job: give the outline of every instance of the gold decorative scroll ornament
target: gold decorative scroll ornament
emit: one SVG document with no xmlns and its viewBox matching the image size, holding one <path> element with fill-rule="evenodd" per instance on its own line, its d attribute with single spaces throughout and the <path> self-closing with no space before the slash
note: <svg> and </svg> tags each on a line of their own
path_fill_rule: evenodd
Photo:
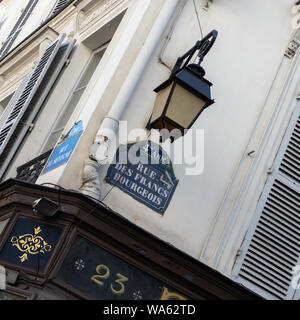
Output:
<svg viewBox="0 0 300 320">
<path fill-rule="evenodd" d="M 26 234 L 18 237 L 17 236 L 13 236 L 11 240 L 12 246 L 16 246 L 20 252 L 24 252 L 24 254 L 20 256 L 19 257 L 22 263 L 27 260 L 28 260 L 28 254 L 31 255 L 35 255 L 41 253 L 50 252 L 52 248 L 52 246 L 47 243 L 41 236 L 37 235 L 42 232 L 42 231 L 39 225 L 37 228 L 34 228 L 34 235 L 30 234 Z"/>
</svg>

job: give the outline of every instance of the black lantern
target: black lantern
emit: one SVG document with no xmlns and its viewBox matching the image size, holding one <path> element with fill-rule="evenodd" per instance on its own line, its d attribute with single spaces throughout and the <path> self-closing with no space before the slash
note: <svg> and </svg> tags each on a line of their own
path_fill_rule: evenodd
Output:
<svg viewBox="0 0 300 320">
<path fill-rule="evenodd" d="M 185 133 L 185 129 L 190 129 L 204 109 L 215 103 L 211 98 L 211 88 L 212 84 L 204 78 L 205 72 L 201 65 L 204 57 L 212 47 L 218 35 L 217 31 L 214 30 L 206 36 L 184 55 L 178 59 L 169 79 L 154 90 L 157 94 L 155 104 L 152 115 L 147 126 L 148 129 L 155 129 L 159 130 L 166 129 L 170 131 L 174 129 L 179 129 L 180 135 L 170 137 L 172 141 Z M 198 56 L 199 60 L 197 64 L 189 64 L 191 59 L 198 50 Z"/>
</svg>

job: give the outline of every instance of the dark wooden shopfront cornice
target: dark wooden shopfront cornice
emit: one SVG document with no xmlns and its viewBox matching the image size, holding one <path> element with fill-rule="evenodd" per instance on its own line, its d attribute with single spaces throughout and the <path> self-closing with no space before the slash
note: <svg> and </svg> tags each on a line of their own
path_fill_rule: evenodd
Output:
<svg viewBox="0 0 300 320">
<path fill-rule="evenodd" d="M 9 180 L 0 184 L 0 219 L 12 212 L 21 211 L 32 212 L 32 216 L 36 217 L 32 210 L 33 202 L 42 197 L 46 197 L 56 202 L 60 201 L 63 211 L 48 221 L 54 223 L 56 219 L 61 219 L 72 228 L 79 228 L 93 237 L 99 239 L 100 244 L 106 250 L 156 278 L 168 284 L 193 299 L 221 299 L 230 300 L 261 299 L 260 297 L 209 267 L 154 236 L 148 232 L 135 225 L 117 213 L 78 192 L 65 190 L 33 184 L 29 184 L 18 180 Z M 55 278 L 55 266 L 50 276 Z"/>
</svg>

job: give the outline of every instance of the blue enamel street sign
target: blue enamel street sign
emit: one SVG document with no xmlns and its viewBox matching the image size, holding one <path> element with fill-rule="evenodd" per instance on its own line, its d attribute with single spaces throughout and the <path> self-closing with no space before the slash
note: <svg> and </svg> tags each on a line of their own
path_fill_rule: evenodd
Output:
<svg viewBox="0 0 300 320">
<path fill-rule="evenodd" d="M 45 173 L 54 169 L 62 165 L 67 162 L 76 146 L 82 132 L 83 130 L 82 123 L 81 121 L 74 125 L 74 126 L 69 133 L 61 143 L 55 148 L 50 157 L 43 171 L 43 173 Z"/>
<path fill-rule="evenodd" d="M 178 184 L 178 181 L 175 176 L 170 159 L 160 146 L 149 141 L 144 141 L 137 144 L 130 144 L 126 146 L 121 146 L 117 152 L 114 163 L 110 165 L 107 173 L 106 180 L 108 183 L 116 186 L 129 195 L 158 213 L 163 214 L 167 208 Z M 135 149 L 136 150 L 140 160 L 135 163 L 130 163 L 129 159 L 124 163 L 124 155 L 120 155 L 121 151 L 125 149 L 128 153 L 131 147 L 138 145 Z"/>
</svg>

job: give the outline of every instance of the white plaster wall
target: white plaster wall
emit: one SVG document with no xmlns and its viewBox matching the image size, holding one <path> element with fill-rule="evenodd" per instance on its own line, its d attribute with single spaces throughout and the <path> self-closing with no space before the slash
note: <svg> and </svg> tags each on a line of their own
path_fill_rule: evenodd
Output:
<svg viewBox="0 0 300 320">
<path fill-rule="evenodd" d="M 180 182 L 168 209 L 163 217 L 139 203 L 115 187 L 105 200 L 109 206 L 135 223 L 195 257 L 199 258 L 212 223 L 217 213 L 236 167 L 243 153 L 287 45 L 291 32 L 291 17 L 290 10 L 294 1 L 263 1 L 256 0 L 232 1 L 215 1 L 208 13 L 200 9 L 200 17 L 205 34 L 214 28 L 220 32 L 216 43 L 203 64 L 207 72 L 207 77 L 214 85 L 212 92 L 216 103 L 202 114 L 193 127 L 205 129 L 205 170 L 201 176 L 185 176 L 185 165 L 175 167 L 175 172 Z M 151 113 L 155 97 L 152 91 L 159 83 L 167 78 L 169 72 L 166 67 L 158 63 L 158 59 L 164 38 L 144 73 L 122 119 L 129 120 L 129 128 L 144 127 Z M 199 37 L 199 30 L 192 2 L 189 1 L 180 18 L 170 41 L 163 55 L 164 62 L 172 66 L 177 57 L 190 48 Z M 110 190 L 111 186 L 105 185 L 104 193 Z M 102 178 L 106 175 L 103 171 Z"/>
<path fill-rule="evenodd" d="M 201 9 L 205 2 L 198 0 L 197 4 L 204 34 L 214 29 L 219 30 L 219 36 L 214 46 L 203 62 L 208 78 L 214 85 L 212 91 L 216 103 L 202 114 L 192 129 L 205 129 L 205 170 L 201 176 L 185 176 L 185 165 L 174 165 L 175 173 L 180 182 L 164 217 L 157 214 L 116 188 L 104 199 L 108 206 L 138 225 L 193 256 L 199 258 L 212 225 L 237 165 L 241 158 L 288 43 L 291 32 L 291 8 L 294 0 L 215 0 L 208 12 Z M 118 41 L 113 40 L 97 70 L 90 87 L 79 107 L 80 113 L 76 112 L 76 120 L 84 119 L 85 131 L 68 165 L 55 170 L 41 178 L 40 182 L 60 182 L 64 187 L 77 188 L 81 185 L 80 176 L 84 159 L 88 156 L 89 147 L 107 109 L 111 106 L 117 89 L 121 86 L 130 65 L 141 45 L 143 35 L 148 32 L 150 22 L 146 18 L 144 29 L 140 30 L 136 38 L 137 49 L 129 52 L 123 60 L 129 64 L 123 64 L 119 71 L 108 82 L 107 76 L 100 72 L 106 70 L 104 64 L 109 62 L 114 50 L 118 50 Z M 170 70 L 159 62 L 159 56 L 168 66 L 173 66 L 176 59 L 192 46 L 199 37 L 199 29 L 192 1 L 189 0 L 178 20 L 167 46 L 163 49 L 170 27 L 166 31 L 141 78 L 122 118 L 128 121 L 129 128 L 144 128 L 149 118 L 154 104 L 155 94 L 152 90 L 168 77 Z M 23 152 L 17 156 L 16 165 L 31 160 L 38 151 L 37 147 L 49 128 L 44 125 L 48 115 L 42 113 L 39 122 L 27 141 Z M 61 106 L 75 78 L 64 74 L 61 81 L 64 85 L 49 100 L 53 99 L 56 109 Z M 94 101 L 96 96 L 94 88 L 104 90 L 100 100 Z M 117 33 L 118 40 L 122 38 L 122 31 L 126 32 L 126 27 L 123 23 Z M 103 89 L 104 80 L 111 84 L 108 90 Z M 112 187 L 104 184 L 104 196 Z M 102 180 L 106 174 L 106 169 L 100 172 Z M 7 176 L 13 176 L 14 171 L 10 171 Z M 73 56 L 72 63 L 75 71 L 74 60 Z M 153 13 L 153 20 L 158 15 Z M 52 114 L 52 122 L 56 116 Z M 68 124 L 68 130 L 73 121 Z"/>
</svg>

